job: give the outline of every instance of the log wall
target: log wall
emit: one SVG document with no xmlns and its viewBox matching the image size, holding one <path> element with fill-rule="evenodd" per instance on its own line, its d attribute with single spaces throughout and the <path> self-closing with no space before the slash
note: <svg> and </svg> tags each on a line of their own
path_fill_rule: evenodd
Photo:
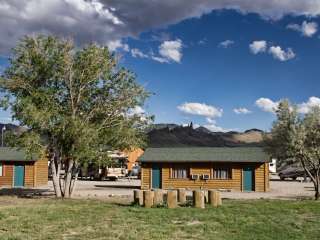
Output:
<svg viewBox="0 0 320 240">
<path fill-rule="evenodd" d="M 247 166 L 251 166 L 255 169 L 254 173 L 255 191 L 261 192 L 268 191 L 269 187 L 269 178 L 268 163 L 158 163 L 162 168 L 162 189 L 176 189 L 180 188 L 193 189 L 197 189 L 201 188 L 206 189 L 227 189 L 239 191 L 243 191 L 242 169 Z M 152 185 L 151 181 L 152 177 L 152 163 L 142 163 L 141 182 L 141 189 L 150 189 Z M 213 179 L 213 169 L 225 167 L 230 168 L 231 176 L 229 179 Z M 171 173 L 172 169 L 180 166 L 184 166 L 189 170 L 187 179 L 177 179 L 171 178 L 172 174 Z M 190 175 L 193 174 L 199 174 L 197 175 L 208 174 L 211 178 L 208 180 L 201 179 L 197 180 L 191 180 Z"/>
</svg>

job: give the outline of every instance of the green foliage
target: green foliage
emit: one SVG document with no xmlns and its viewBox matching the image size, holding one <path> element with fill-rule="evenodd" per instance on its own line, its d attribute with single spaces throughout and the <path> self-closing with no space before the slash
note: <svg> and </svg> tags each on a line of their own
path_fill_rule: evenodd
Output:
<svg viewBox="0 0 320 240">
<path fill-rule="evenodd" d="M 317 200 L 320 196 L 319 190 L 320 186 L 320 107 L 314 107 L 306 114 L 302 116 L 297 113 L 297 107 L 290 104 L 286 99 L 280 102 L 277 112 L 277 119 L 274 123 L 271 132 L 271 137 L 265 136 L 266 150 L 274 157 L 278 158 L 279 161 L 287 161 L 288 159 L 299 162 L 313 182 L 315 189 L 315 196 Z"/>
<path fill-rule="evenodd" d="M 284 100 L 279 103 L 278 108 L 276 112 L 277 117 L 277 121 L 274 122 L 271 131 L 271 137 L 265 134 L 266 151 L 270 153 L 275 157 L 282 161 L 293 157 L 293 146 L 298 123 L 300 120 L 297 113 L 296 108 L 291 106 L 290 102 L 288 100 Z"/>
<path fill-rule="evenodd" d="M 50 36 L 27 37 L 16 46 L 10 59 L 10 65 L 6 70 L 0 82 L 0 89 L 4 96 L 1 100 L 1 107 L 10 108 L 13 114 L 13 118 L 29 129 L 20 137 L 19 144 L 39 152 L 39 146 L 48 151 L 58 151 L 63 158 L 71 158 L 79 162 L 102 158 L 103 153 L 101 146 L 109 146 L 113 148 L 122 149 L 141 146 L 145 143 L 144 134 L 144 129 L 152 118 L 129 114 L 130 109 L 142 105 L 149 94 L 137 83 L 135 74 L 124 68 L 118 66 L 114 55 L 110 53 L 106 47 L 101 47 L 93 44 L 81 49 L 75 48 L 71 41 Z"/>
</svg>

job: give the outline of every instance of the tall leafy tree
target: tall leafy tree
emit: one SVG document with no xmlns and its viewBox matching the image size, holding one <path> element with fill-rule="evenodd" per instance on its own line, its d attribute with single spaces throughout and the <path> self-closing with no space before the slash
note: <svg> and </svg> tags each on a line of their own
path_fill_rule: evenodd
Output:
<svg viewBox="0 0 320 240">
<path fill-rule="evenodd" d="M 286 161 L 289 159 L 299 163 L 303 168 L 313 183 L 315 191 L 315 198 L 317 201 L 320 197 L 319 189 L 320 185 L 320 108 L 316 107 L 312 108 L 309 113 L 302 116 L 297 113 L 297 107 L 291 104 L 286 99 L 280 102 L 277 112 L 277 119 L 273 124 L 271 132 L 271 136 L 265 136 L 266 150 L 280 161 Z"/>
<path fill-rule="evenodd" d="M 137 106 L 142 106 L 149 93 L 137 83 L 135 74 L 124 68 L 118 66 L 115 56 L 109 52 L 107 47 L 103 47 L 93 44 L 81 49 L 75 47 L 72 41 L 51 36 L 40 36 L 35 37 L 25 36 L 13 50 L 10 60 L 10 64 L 1 78 L 0 87 L 3 97 L 1 102 L 3 108 L 10 108 L 13 114 L 13 118 L 29 129 L 18 138 L 17 142 L 31 153 L 45 151 L 49 158 L 55 192 L 57 197 L 70 197 L 74 188 L 79 164 L 93 160 L 100 161 L 107 158 L 106 151 L 106 146 L 119 149 L 130 149 L 144 144 L 144 129 L 152 117 L 135 114 L 131 111 Z M 62 168 L 66 169 L 64 177 L 60 178 Z"/>
</svg>

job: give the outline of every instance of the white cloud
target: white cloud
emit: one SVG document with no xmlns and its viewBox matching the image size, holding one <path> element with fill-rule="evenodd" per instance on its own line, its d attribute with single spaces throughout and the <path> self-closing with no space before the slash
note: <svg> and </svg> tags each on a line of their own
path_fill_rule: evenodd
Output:
<svg viewBox="0 0 320 240">
<path fill-rule="evenodd" d="M 259 40 L 261 41 L 253 41 L 249 46 L 250 51 L 254 54 L 256 54 L 261 53 L 266 51 L 267 47 L 267 42 L 263 40 Z"/>
<path fill-rule="evenodd" d="M 99 16 L 112 21 L 115 25 L 119 25 L 124 23 L 117 17 L 107 8 L 104 7 L 104 4 L 97 0 L 88 1 L 78 0 L 65 0 L 65 2 L 69 4 L 75 8 L 76 9 L 82 12 L 90 12 L 94 14 L 98 14 L 98 16 Z M 56 2 L 54 1 L 50 0 L 52 1 L 50 2 Z"/>
<path fill-rule="evenodd" d="M 206 120 L 208 124 L 204 124 L 203 126 L 213 132 L 226 132 L 231 130 L 229 129 L 225 129 L 221 127 L 216 124 L 216 120 L 213 118 L 221 117 L 223 113 L 223 110 L 210 105 L 209 105 L 202 103 L 185 103 L 177 107 L 179 110 L 187 114 L 196 115 L 206 117 L 205 120 Z M 195 129 L 196 128 L 195 126 L 200 126 L 195 124 L 194 124 Z"/>
<path fill-rule="evenodd" d="M 27 34 L 34 33 L 48 33 L 66 37 L 74 37 L 77 44 L 81 45 L 92 42 L 96 42 L 100 44 L 105 44 L 110 41 L 130 37 L 136 37 L 143 32 L 153 29 L 178 23 L 183 20 L 201 16 L 209 13 L 214 10 L 229 9 L 233 9 L 243 14 L 252 13 L 256 13 L 264 18 L 277 20 L 286 15 L 303 16 L 320 16 L 320 5 L 319 0 L 255 0 L 253 5 L 252 0 L 199 0 L 195 1 L 177 0 L 166 0 L 158 1 L 142 0 L 138 1 L 126 0 L 42 0 L 0 0 L 0 54 L 7 53 L 15 45 L 18 39 Z"/>
<path fill-rule="evenodd" d="M 134 57 L 145 58 L 152 59 L 153 60 L 161 63 L 180 62 L 182 57 L 182 41 L 179 39 L 175 40 L 169 40 L 163 41 L 161 45 L 159 47 L 159 55 L 155 55 L 151 50 L 151 53 L 147 54 L 144 53 L 138 49 L 137 48 L 131 49 L 131 55 Z"/>
<path fill-rule="evenodd" d="M 219 45 L 220 47 L 227 48 L 234 44 L 235 42 L 232 40 L 226 40 L 219 43 Z"/>
<path fill-rule="evenodd" d="M 306 114 L 310 112 L 310 110 L 314 107 L 320 107 L 320 98 L 318 97 L 313 96 L 309 98 L 307 102 L 304 102 L 297 104 L 297 112 L 302 114 Z M 272 101 L 271 99 L 267 98 L 259 98 L 255 103 L 256 105 L 264 111 L 268 112 L 275 113 L 278 108 L 279 102 L 281 101 Z"/>
<path fill-rule="evenodd" d="M 131 55 L 136 58 L 146 58 L 150 57 L 148 55 L 143 53 L 143 52 L 136 48 L 132 48 L 134 49 L 131 49 Z"/>
<path fill-rule="evenodd" d="M 182 42 L 180 39 L 176 39 L 178 40 L 164 41 L 159 47 L 159 53 L 163 58 L 168 60 L 169 61 L 180 62 L 182 57 Z"/>
<path fill-rule="evenodd" d="M 169 61 L 167 59 L 160 57 L 152 55 L 151 54 L 151 59 L 152 59 L 158 62 L 163 63 L 168 63 Z"/>
<path fill-rule="evenodd" d="M 178 106 L 178 109 L 182 112 L 187 114 L 203 116 L 205 117 L 212 118 L 221 117 L 223 113 L 223 110 L 215 107 L 211 105 L 209 105 L 202 103 L 185 103 L 183 104 Z"/>
<path fill-rule="evenodd" d="M 119 40 L 113 40 L 108 42 L 107 45 L 109 49 L 109 50 L 113 52 L 117 50 L 121 50 L 120 49 L 127 52 L 129 51 L 129 47 L 128 44 L 126 44 L 122 43 L 122 41 L 118 39 Z"/>
<path fill-rule="evenodd" d="M 318 24 L 315 22 L 311 22 L 303 21 L 303 23 L 301 25 L 297 24 L 290 24 L 286 27 L 289 29 L 291 29 L 299 32 L 304 36 L 308 37 L 312 37 L 318 30 Z"/>
<path fill-rule="evenodd" d="M 232 110 L 237 114 L 248 114 L 253 113 L 251 111 L 246 108 L 242 107 L 238 108 L 236 108 Z"/>
<path fill-rule="evenodd" d="M 204 127 L 208 129 L 212 132 L 226 132 L 230 131 L 229 129 L 225 129 L 221 127 L 214 124 L 206 124 L 208 125 L 203 125 Z"/>
<path fill-rule="evenodd" d="M 275 102 L 268 98 L 258 98 L 260 99 L 256 100 L 255 105 L 262 109 L 263 111 L 268 112 L 275 113 L 276 109 L 277 110 L 279 102 Z"/>
<path fill-rule="evenodd" d="M 140 106 L 135 106 L 134 108 L 130 109 L 128 114 L 129 116 L 138 115 L 143 115 L 145 114 L 145 110 Z"/>
<path fill-rule="evenodd" d="M 314 107 L 320 107 L 320 98 L 313 96 L 314 97 L 310 97 L 307 102 L 302 102 L 304 103 L 298 104 L 297 108 L 298 107 L 297 111 L 300 113 L 304 114 L 309 113 L 310 110 Z"/>
<path fill-rule="evenodd" d="M 195 123 L 191 123 L 193 124 L 193 129 L 197 129 L 196 128 L 200 127 L 200 125 Z M 183 123 L 182 126 L 185 127 L 191 126 L 190 125 L 190 123 Z"/>
<path fill-rule="evenodd" d="M 291 59 L 295 58 L 296 55 L 291 48 L 286 48 L 288 49 L 284 50 L 279 46 L 270 46 L 268 53 L 272 55 L 274 59 L 276 59 L 282 61 L 287 61 Z M 259 40 L 261 41 L 253 41 L 249 46 L 250 51 L 254 54 L 262 53 L 266 52 L 267 48 L 267 42 L 263 40 Z"/>
<path fill-rule="evenodd" d="M 214 119 L 208 117 L 207 116 L 206 121 L 211 124 L 216 124 L 216 121 Z"/>
<path fill-rule="evenodd" d="M 271 46 L 269 49 L 269 53 L 276 59 L 280 60 L 281 61 L 287 61 L 291 59 L 295 58 L 296 55 L 295 54 L 291 48 L 287 48 L 287 50 L 283 50 L 280 46 Z"/>
<path fill-rule="evenodd" d="M 145 110 L 140 106 L 136 106 L 133 108 L 129 109 L 128 113 L 127 114 L 128 117 L 138 117 L 142 120 L 140 121 L 148 121 L 149 123 L 150 119 L 147 118 L 147 114 Z"/>
<path fill-rule="evenodd" d="M 207 44 L 207 39 L 205 38 L 203 39 L 202 39 L 198 41 L 198 45 L 203 45 Z"/>
</svg>

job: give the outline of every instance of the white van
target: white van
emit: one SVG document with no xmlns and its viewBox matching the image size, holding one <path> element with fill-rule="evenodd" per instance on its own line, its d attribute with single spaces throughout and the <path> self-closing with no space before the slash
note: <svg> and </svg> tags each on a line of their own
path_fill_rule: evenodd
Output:
<svg viewBox="0 0 320 240">
<path fill-rule="evenodd" d="M 275 174 L 277 170 L 276 168 L 276 164 L 277 160 L 273 158 L 272 158 L 271 162 L 269 164 L 269 172 Z"/>
</svg>

